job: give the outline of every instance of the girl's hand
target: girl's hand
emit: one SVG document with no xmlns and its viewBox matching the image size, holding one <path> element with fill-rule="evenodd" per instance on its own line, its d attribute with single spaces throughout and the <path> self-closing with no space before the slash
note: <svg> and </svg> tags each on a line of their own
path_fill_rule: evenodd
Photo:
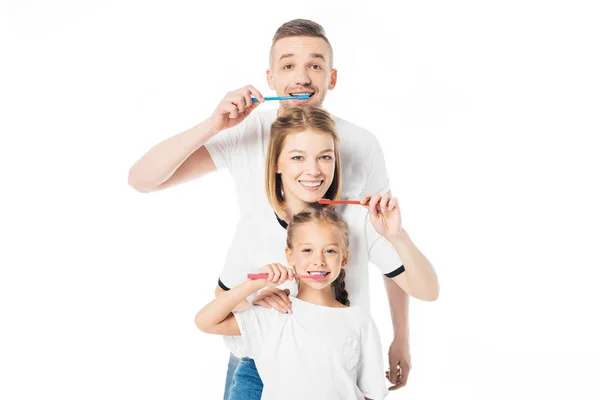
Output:
<svg viewBox="0 0 600 400">
<path fill-rule="evenodd" d="M 290 268 L 287 268 L 282 265 L 278 263 L 274 263 L 265 265 L 260 271 L 262 273 L 268 273 L 269 276 L 263 280 L 266 286 L 271 287 L 275 287 L 283 284 L 285 281 L 294 279 L 294 270 Z"/>
<path fill-rule="evenodd" d="M 372 196 L 365 196 L 360 200 L 363 207 L 368 208 L 370 213 L 370 220 L 377 232 L 382 236 L 386 238 L 392 237 L 398 234 L 402 231 L 401 218 L 400 210 L 398 204 L 397 198 L 391 197 L 388 193 L 383 196 L 376 194 Z"/>
</svg>

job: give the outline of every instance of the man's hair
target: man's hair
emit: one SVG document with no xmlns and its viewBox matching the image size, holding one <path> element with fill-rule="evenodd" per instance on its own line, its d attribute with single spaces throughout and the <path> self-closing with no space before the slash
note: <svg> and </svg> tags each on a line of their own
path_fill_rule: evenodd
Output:
<svg viewBox="0 0 600 400">
<path fill-rule="evenodd" d="M 270 53 L 271 58 L 274 44 L 281 39 L 291 37 L 315 37 L 323 39 L 328 45 L 331 51 L 332 58 L 333 60 L 333 50 L 331 44 L 327 38 L 324 28 L 319 24 L 313 21 L 305 19 L 295 19 L 285 23 L 278 28 L 273 38 Z"/>
<path fill-rule="evenodd" d="M 274 36 L 272 42 L 273 46 L 278 40 L 289 37 L 305 36 L 312 37 L 318 37 L 324 40 L 332 47 L 326 36 L 324 28 L 319 24 L 313 21 L 305 19 L 295 19 L 285 23 L 279 27 Z"/>
</svg>

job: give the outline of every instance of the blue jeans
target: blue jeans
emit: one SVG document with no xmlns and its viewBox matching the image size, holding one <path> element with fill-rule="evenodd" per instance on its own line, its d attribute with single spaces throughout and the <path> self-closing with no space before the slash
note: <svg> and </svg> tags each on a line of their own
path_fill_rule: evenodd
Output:
<svg viewBox="0 0 600 400">
<path fill-rule="evenodd" d="M 243 358 L 239 359 L 231 353 L 228 368 L 224 396 L 224 400 L 260 400 L 262 393 L 263 386 L 262 381 L 259 375 L 254 362 L 251 358 Z"/>
</svg>

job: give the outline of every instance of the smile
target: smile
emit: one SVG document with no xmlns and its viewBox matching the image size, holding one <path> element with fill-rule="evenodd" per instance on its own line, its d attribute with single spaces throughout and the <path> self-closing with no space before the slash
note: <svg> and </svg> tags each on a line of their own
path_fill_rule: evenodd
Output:
<svg viewBox="0 0 600 400">
<path fill-rule="evenodd" d="M 309 97 L 309 98 L 313 96 L 315 92 L 297 92 L 295 93 L 289 93 L 290 97 L 291 96 L 308 95 Z"/>
<path fill-rule="evenodd" d="M 321 181 L 298 181 L 302 186 L 308 189 L 315 190 L 313 189 L 317 189 L 322 186 L 323 182 L 323 180 L 319 180 Z"/>
</svg>

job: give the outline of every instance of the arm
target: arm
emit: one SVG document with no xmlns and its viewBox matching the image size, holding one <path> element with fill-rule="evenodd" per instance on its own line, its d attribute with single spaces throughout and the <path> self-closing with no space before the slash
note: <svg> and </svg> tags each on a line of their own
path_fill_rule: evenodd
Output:
<svg viewBox="0 0 600 400">
<path fill-rule="evenodd" d="M 141 192 L 149 192 L 159 190 L 200 177 L 215 170 L 216 166 L 204 145 L 210 138 L 225 129 L 232 128 L 240 123 L 257 107 L 264 101 L 263 96 L 253 87 L 249 85 L 235 91 L 228 92 L 209 119 L 190 129 L 166 140 L 153 147 L 130 168 L 128 181 L 129 185 Z M 251 96 L 255 97 L 261 101 L 252 102 Z"/>
<path fill-rule="evenodd" d="M 396 198 L 392 198 L 387 193 L 383 196 L 377 194 L 373 196 L 366 196 L 361 200 L 361 204 L 369 209 L 369 218 L 378 234 L 385 238 L 394 248 L 404 264 L 405 272 L 392 278 L 405 292 L 412 296 L 423 300 L 432 301 L 437 299 L 439 292 L 437 276 L 433 267 L 427 259 L 419 250 L 402 227 L 399 206 Z"/>
<path fill-rule="evenodd" d="M 253 305 L 250 302 L 249 303 L 245 297 L 232 311 L 239 311 L 247 308 Z M 215 297 L 217 297 L 223 294 L 228 292 L 220 287 L 218 284 L 215 290 Z"/>
<path fill-rule="evenodd" d="M 385 375 L 393 386 L 388 388 L 388 390 L 396 390 L 406 385 L 411 366 L 411 362 L 409 340 L 409 321 L 408 317 L 409 311 L 409 295 L 390 278 L 384 277 L 384 283 L 388 297 L 394 333 L 394 337 L 388 352 L 389 369 Z M 397 369 L 400 365 L 400 370 Z"/>
<path fill-rule="evenodd" d="M 195 318 L 195 323 L 200 330 L 207 333 L 231 336 L 241 335 L 237 322 L 233 316 L 232 312 L 238 304 L 244 300 L 250 295 L 264 286 L 264 280 L 248 280 L 240 285 L 220 295 L 198 312 Z"/>
<path fill-rule="evenodd" d="M 243 283 L 219 295 L 211 302 L 198 312 L 195 318 L 195 322 L 198 328 L 202 331 L 208 333 L 230 336 L 240 335 L 239 327 L 232 313 L 238 305 L 253 293 L 266 286 L 276 286 L 293 279 L 294 271 L 279 264 L 269 264 L 262 268 L 261 272 L 268 273 L 268 277 L 264 279 L 259 279 L 247 280 Z"/>
<path fill-rule="evenodd" d="M 403 260 L 406 272 L 391 279 L 409 294 L 422 300 L 431 301 L 435 301 L 439 295 L 439 288 L 437 276 L 433 267 L 427 258 L 423 255 L 412 241 L 404 229 L 400 229 L 398 234 L 385 236 L 396 249 L 401 259 Z"/>
</svg>

